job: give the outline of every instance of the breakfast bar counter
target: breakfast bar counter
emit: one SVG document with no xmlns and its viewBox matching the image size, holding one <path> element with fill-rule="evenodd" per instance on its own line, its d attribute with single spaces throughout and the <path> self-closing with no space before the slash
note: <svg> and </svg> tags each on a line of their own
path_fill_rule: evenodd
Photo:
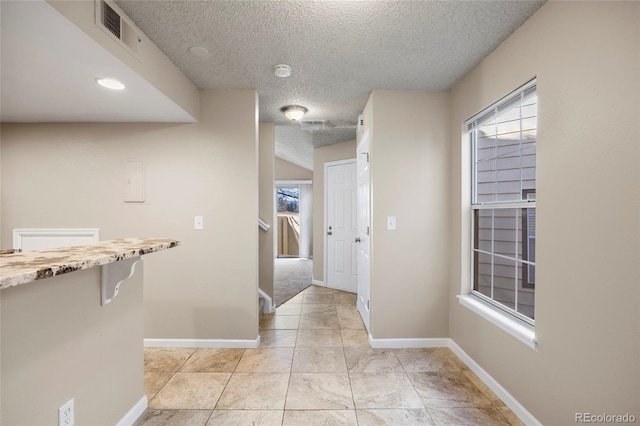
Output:
<svg viewBox="0 0 640 426">
<path fill-rule="evenodd" d="M 75 424 L 133 424 L 148 405 L 144 393 L 144 309 L 143 286 L 156 284 L 144 280 L 144 264 L 148 254 L 161 262 L 171 262 L 171 253 L 149 254 L 180 246 L 180 241 L 163 238 L 126 238 L 75 246 L 24 252 L 3 251 L 0 256 L 0 372 L 2 391 L 0 424 L 58 425 L 58 410 L 73 399 Z"/>
<path fill-rule="evenodd" d="M 171 239 L 159 238 L 128 238 L 103 241 L 91 244 L 26 252 L 15 252 L 7 254 L 0 254 L 0 289 L 11 287 L 76 271 L 104 265 L 179 246 L 179 241 Z"/>
</svg>

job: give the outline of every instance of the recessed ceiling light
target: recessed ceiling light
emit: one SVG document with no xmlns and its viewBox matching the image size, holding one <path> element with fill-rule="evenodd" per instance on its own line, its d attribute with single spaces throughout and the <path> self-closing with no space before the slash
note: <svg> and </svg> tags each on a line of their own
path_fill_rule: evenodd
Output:
<svg viewBox="0 0 640 426">
<path fill-rule="evenodd" d="M 274 67 L 274 73 L 277 77 L 286 78 L 284 77 L 289 77 L 291 74 L 291 67 L 285 64 L 279 64 Z"/>
<path fill-rule="evenodd" d="M 106 78 L 97 78 L 96 81 L 98 84 L 106 88 L 108 88 L 114 90 L 122 90 L 126 87 L 119 81 L 114 79 Z"/>
<path fill-rule="evenodd" d="M 200 46 L 194 46 L 189 49 L 189 52 L 195 56 L 202 57 L 206 57 L 210 56 L 210 55 L 209 51 L 205 48 Z"/>
</svg>

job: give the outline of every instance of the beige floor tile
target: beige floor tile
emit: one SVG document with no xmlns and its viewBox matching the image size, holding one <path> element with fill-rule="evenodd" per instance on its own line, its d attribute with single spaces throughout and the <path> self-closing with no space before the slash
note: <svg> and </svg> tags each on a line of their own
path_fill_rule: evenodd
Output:
<svg viewBox="0 0 640 426">
<path fill-rule="evenodd" d="M 292 410 L 290 411 L 285 411 L 284 418 L 282 425 L 285 426 L 299 426 L 303 425 L 324 426 L 357 426 L 358 424 L 354 410 Z"/>
<path fill-rule="evenodd" d="M 457 408 L 440 408 L 434 409 L 430 408 L 426 409 L 437 426 L 470 426 L 485 425 L 500 426 L 502 425 L 509 426 L 509 422 L 505 418 L 500 411 L 494 408 L 490 407 L 475 408 L 471 407 L 461 407 Z"/>
<path fill-rule="evenodd" d="M 407 373 L 418 394 L 421 398 L 425 407 L 482 407 L 491 405 L 491 401 L 485 397 L 481 391 L 461 372 L 452 372 L 432 373 L 434 372 Z"/>
<path fill-rule="evenodd" d="M 260 348 L 283 347 L 295 347 L 298 333 L 298 330 L 284 330 L 264 329 L 260 331 Z"/>
<path fill-rule="evenodd" d="M 133 426 L 204 426 L 211 414 L 212 410 L 165 410 L 147 409 L 139 419 L 135 422 Z"/>
<path fill-rule="evenodd" d="M 324 294 L 310 293 L 305 293 L 304 298 L 304 304 L 330 304 L 334 303 L 334 295 L 331 293 Z"/>
<path fill-rule="evenodd" d="M 465 376 L 492 402 L 502 404 L 500 400 L 495 394 L 495 393 L 488 388 L 485 383 L 480 380 L 471 370 L 466 369 L 462 371 Z"/>
<path fill-rule="evenodd" d="M 335 313 L 331 314 L 319 313 L 310 313 L 301 315 L 300 320 L 300 329 L 339 329 L 338 317 Z"/>
<path fill-rule="evenodd" d="M 171 373 L 145 372 L 144 375 L 144 393 L 149 401 L 156 395 L 169 380 L 173 374 Z"/>
<path fill-rule="evenodd" d="M 195 352 L 196 348 L 144 348 L 144 370 L 147 372 L 158 372 L 175 373 L 190 356 Z"/>
<path fill-rule="evenodd" d="M 461 371 L 471 371 L 468 367 L 461 359 L 457 357 L 451 349 L 447 348 L 440 348 L 444 355 L 448 356 L 450 360 L 452 360 Z"/>
<path fill-rule="evenodd" d="M 149 403 L 150 408 L 165 409 L 213 409 L 215 406 L 231 375 L 228 373 L 176 373 Z"/>
<path fill-rule="evenodd" d="M 370 346 L 366 329 L 341 329 L 341 335 L 344 348 L 345 347 L 363 347 L 370 348 Z"/>
<path fill-rule="evenodd" d="M 296 348 L 294 354 L 292 372 L 301 373 L 346 373 L 347 370 L 343 348 L 319 347 L 317 348 Z"/>
<path fill-rule="evenodd" d="M 382 373 L 385 372 L 404 372 L 393 350 L 381 349 L 376 349 L 360 347 L 349 347 L 344 349 L 347 366 L 349 372 Z"/>
<path fill-rule="evenodd" d="M 365 329 L 362 319 L 360 314 L 355 306 L 345 305 L 336 305 L 339 323 L 341 329 Z"/>
<path fill-rule="evenodd" d="M 285 302 L 287 304 L 302 304 L 303 302 L 304 295 L 304 291 L 302 292 L 290 299 Z"/>
<path fill-rule="evenodd" d="M 320 303 L 316 304 L 303 304 L 302 307 L 301 314 L 303 315 L 312 313 L 317 314 L 327 314 L 336 315 L 337 313 L 335 304 L 325 304 Z"/>
<path fill-rule="evenodd" d="M 296 347 L 342 347 L 342 342 L 340 330 L 335 329 L 333 330 L 299 330 L 297 338 Z"/>
<path fill-rule="evenodd" d="M 409 379 L 405 373 L 349 373 L 355 404 L 357 409 L 369 409 L 424 408 L 420 399 Z"/>
<path fill-rule="evenodd" d="M 448 349 L 442 348 L 412 348 L 408 349 L 396 349 L 395 353 L 406 372 L 430 372 L 453 371 L 460 371 L 460 367 L 449 357 L 447 353 Z"/>
<path fill-rule="evenodd" d="M 291 368 L 293 358 L 294 348 L 260 348 L 258 349 L 246 349 L 236 368 L 235 372 L 244 373 L 253 372 L 276 373 L 288 373 Z"/>
<path fill-rule="evenodd" d="M 348 373 L 291 373 L 291 377 L 286 402 L 286 410 L 304 410 L 327 409 L 332 410 L 353 409 L 354 407 Z"/>
<path fill-rule="evenodd" d="M 243 349 L 197 349 L 178 371 L 183 373 L 196 372 L 208 373 L 225 372 L 232 373 L 235 369 L 245 350 Z"/>
<path fill-rule="evenodd" d="M 259 324 L 260 329 L 292 329 L 297 330 L 299 325 L 299 316 L 285 316 L 283 315 L 277 316 L 273 314 L 263 315 L 260 317 Z"/>
<path fill-rule="evenodd" d="M 334 290 L 328 287 L 316 285 L 311 285 L 311 286 L 304 290 L 305 295 L 310 294 L 330 295 L 334 294 Z"/>
<path fill-rule="evenodd" d="M 334 300 L 336 304 L 345 305 L 350 305 L 355 306 L 356 304 L 357 299 L 357 295 L 353 293 L 341 292 L 339 292 L 334 293 Z"/>
<path fill-rule="evenodd" d="M 206 426 L 219 426 L 242 425 L 267 426 L 279 426 L 282 424 L 283 414 L 283 410 L 214 410 Z"/>
<path fill-rule="evenodd" d="M 507 422 L 510 426 L 524 426 L 524 423 L 507 407 L 503 405 L 499 406 L 494 406 L 503 416 Z"/>
<path fill-rule="evenodd" d="M 234 373 L 228 383 L 215 408 L 218 409 L 232 409 L 239 410 L 250 409 L 283 410 L 287 393 L 287 389 L 289 381 L 289 373 Z"/>
<path fill-rule="evenodd" d="M 301 302 L 296 304 L 297 303 L 292 304 L 286 303 L 276 308 L 275 316 L 276 315 L 300 315 L 302 306 Z"/>
<path fill-rule="evenodd" d="M 397 425 L 435 425 L 425 409 L 389 409 L 385 410 L 357 410 L 358 426 L 374 426 Z"/>
</svg>

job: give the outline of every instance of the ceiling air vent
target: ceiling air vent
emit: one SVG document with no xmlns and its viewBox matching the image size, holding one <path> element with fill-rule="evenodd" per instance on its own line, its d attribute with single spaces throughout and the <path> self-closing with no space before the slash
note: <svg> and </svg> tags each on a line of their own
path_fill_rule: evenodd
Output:
<svg viewBox="0 0 640 426">
<path fill-rule="evenodd" d="M 110 36 L 121 46 L 137 58 L 138 53 L 142 42 L 142 33 L 128 17 L 124 13 L 119 7 L 109 0 L 95 0 L 95 24 Z"/>
<path fill-rule="evenodd" d="M 328 128 L 328 121 L 326 120 L 302 120 L 301 123 L 302 130 L 310 131 L 323 130 Z"/>
</svg>

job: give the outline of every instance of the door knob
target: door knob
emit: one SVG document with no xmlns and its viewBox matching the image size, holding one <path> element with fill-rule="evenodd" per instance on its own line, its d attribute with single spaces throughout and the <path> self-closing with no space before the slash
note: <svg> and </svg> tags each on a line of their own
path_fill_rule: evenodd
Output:
<svg viewBox="0 0 640 426">
<path fill-rule="evenodd" d="M 360 243 L 361 241 L 362 240 L 358 237 L 356 237 L 355 240 L 356 243 Z"/>
<path fill-rule="evenodd" d="M 327 231 L 327 235 L 330 235 L 328 236 L 332 235 L 332 231 Z"/>
</svg>

